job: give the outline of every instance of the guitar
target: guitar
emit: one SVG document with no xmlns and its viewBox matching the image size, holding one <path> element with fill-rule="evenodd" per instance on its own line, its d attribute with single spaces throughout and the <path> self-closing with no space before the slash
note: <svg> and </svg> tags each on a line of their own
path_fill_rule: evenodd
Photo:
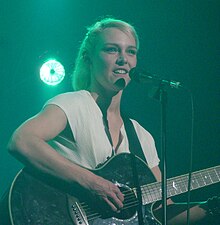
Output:
<svg viewBox="0 0 220 225">
<path fill-rule="evenodd" d="M 92 171 L 96 174 L 117 184 L 125 196 L 124 207 L 120 213 L 114 213 L 105 205 L 104 205 L 80 187 L 76 185 L 70 188 L 61 183 L 41 174 L 31 171 L 26 168 L 22 169 L 16 176 L 10 188 L 8 199 L 8 209 L 11 225 L 98 225 L 102 224 L 109 225 L 138 225 L 138 219 L 137 211 L 138 203 L 137 190 L 135 187 L 135 179 L 132 167 L 132 156 L 128 153 L 121 153 L 111 158 L 99 168 Z M 145 163 L 139 158 L 135 156 L 135 163 L 138 174 L 138 178 L 141 189 L 143 209 L 145 224 L 150 225 L 156 225 L 161 224 L 154 217 L 152 213 L 153 203 L 161 199 L 161 182 L 156 182 L 152 173 Z M 199 171 L 192 174 L 191 190 L 193 190 L 216 183 L 220 181 L 220 165 L 214 167 Z M 184 175 L 173 178 L 167 180 L 167 196 L 172 197 L 187 192 L 188 182 L 188 175 Z"/>
</svg>

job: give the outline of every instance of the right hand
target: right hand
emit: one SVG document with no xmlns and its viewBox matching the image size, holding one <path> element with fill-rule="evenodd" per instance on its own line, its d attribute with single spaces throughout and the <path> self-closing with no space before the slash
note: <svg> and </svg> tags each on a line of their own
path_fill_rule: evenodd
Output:
<svg viewBox="0 0 220 225">
<path fill-rule="evenodd" d="M 121 210 L 123 207 L 124 196 L 117 185 L 99 176 L 96 176 L 95 174 L 95 179 L 92 179 L 89 183 L 87 189 L 88 189 L 92 192 L 91 193 L 97 196 L 102 200 L 108 204 L 114 212 L 120 212 L 120 208 Z"/>
</svg>

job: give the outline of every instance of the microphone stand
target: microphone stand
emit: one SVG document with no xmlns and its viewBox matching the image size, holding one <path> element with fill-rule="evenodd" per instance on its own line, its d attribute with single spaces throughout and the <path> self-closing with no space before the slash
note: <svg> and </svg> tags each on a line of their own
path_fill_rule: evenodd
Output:
<svg viewBox="0 0 220 225">
<path fill-rule="evenodd" d="M 137 194 L 138 204 L 139 202 L 137 210 L 138 220 L 138 224 L 140 225 L 144 225 L 144 218 L 142 210 L 142 193 L 141 188 L 139 182 L 138 172 L 137 170 L 136 159 L 135 155 L 131 153 L 131 164 L 133 173 L 134 181 L 137 192 L 136 192 Z"/>
<path fill-rule="evenodd" d="M 162 205 L 163 213 L 162 224 L 165 225 L 167 224 L 167 178 L 166 171 L 167 173 L 166 164 L 166 123 L 166 111 L 167 97 L 167 93 L 164 89 L 162 84 L 161 87 L 159 87 L 160 100 L 161 104 L 161 151 L 162 169 Z"/>
<path fill-rule="evenodd" d="M 160 101 L 161 105 L 161 158 L 162 168 L 161 166 L 162 174 L 162 182 L 161 186 L 162 192 L 162 225 L 167 225 L 167 178 L 166 171 L 167 173 L 166 164 L 166 120 L 166 116 L 167 94 L 164 87 L 165 87 L 162 82 L 161 82 L 157 90 L 153 96 L 156 99 Z"/>
</svg>

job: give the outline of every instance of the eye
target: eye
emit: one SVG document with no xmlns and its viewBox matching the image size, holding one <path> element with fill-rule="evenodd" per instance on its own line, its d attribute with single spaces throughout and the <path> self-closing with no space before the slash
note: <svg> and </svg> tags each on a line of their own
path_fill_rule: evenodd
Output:
<svg viewBox="0 0 220 225">
<path fill-rule="evenodd" d="M 129 49 L 127 50 L 128 54 L 133 55 L 137 55 L 137 50 L 135 49 Z"/>
<path fill-rule="evenodd" d="M 118 48 L 113 46 L 111 47 L 106 47 L 104 50 L 105 52 L 110 53 L 114 53 L 118 52 Z"/>
</svg>

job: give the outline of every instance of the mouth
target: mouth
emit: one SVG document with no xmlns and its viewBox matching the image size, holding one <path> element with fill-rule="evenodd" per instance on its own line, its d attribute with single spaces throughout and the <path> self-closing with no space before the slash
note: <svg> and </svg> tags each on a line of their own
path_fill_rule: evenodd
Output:
<svg viewBox="0 0 220 225">
<path fill-rule="evenodd" d="M 128 70 L 124 69 L 120 68 L 122 69 L 117 69 L 113 71 L 114 74 L 119 75 L 124 75 L 128 74 Z"/>
</svg>

